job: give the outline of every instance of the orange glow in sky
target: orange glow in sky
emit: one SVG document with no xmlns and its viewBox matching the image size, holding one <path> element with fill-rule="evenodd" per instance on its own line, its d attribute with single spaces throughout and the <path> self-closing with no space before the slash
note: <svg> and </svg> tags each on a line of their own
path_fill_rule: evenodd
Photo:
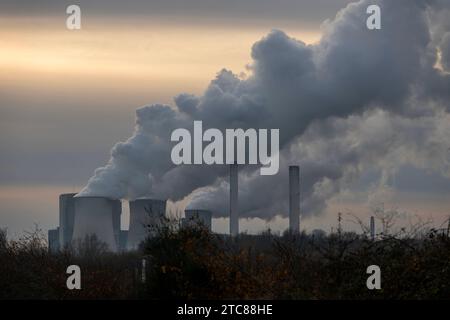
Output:
<svg viewBox="0 0 450 320">
<path fill-rule="evenodd" d="M 36 81 L 57 79 L 56 85 L 64 83 L 66 77 L 74 77 L 85 85 L 103 85 L 107 83 L 113 86 L 152 87 L 173 96 L 182 88 L 199 94 L 219 70 L 226 68 L 236 73 L 246 72 L 246 67 L 251 61 L 250 53 L 252 44 L 271 31 L 260 28 L 227 28 L 219 26 L 198 26 L 146 24 L 134 27 L 129 25 L 112 29 L 103 26 L 93 26 L 74 31 L 66 30 L 63 24 L 58 28 L 47 26 L 24 27 L 17 21 L 3 21 L 0 31 L 0 69 L 2 75 L 0 81 L 4 82 L 7 76 L 10 82 L 30 81 L 34 76 L 39 75 Z M 288 34 L 307 43 L 319 41 L 320 33 L 316 31 L 293 30 Z"/>
</svg>

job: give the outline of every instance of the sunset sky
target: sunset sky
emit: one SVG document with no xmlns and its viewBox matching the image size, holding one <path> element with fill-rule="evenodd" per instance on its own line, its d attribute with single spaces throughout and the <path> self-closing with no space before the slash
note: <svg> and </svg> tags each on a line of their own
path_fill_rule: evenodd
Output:
<svg viewBox="0 0 450 320">
<path fill-rule="evenodd" d="M 67 1 L 5 1 L 0 2 L 0 227 L 8 229 L 9 236 L 14 237 L 38 224 L 45 230 L 58 224 L 58 195 L 65 192 L 78 192 L 97 168 L 105 164 L 115 143 L 126 140 L 133 132 L 136 109 L 144 105 L 158 102 L 173 105 L 173 97 L 180 93 L 201 94 L 219 71 L 224 68 L 231 70 L 245 80 L 251 72 L 247 66 L 251 61 L 251 47 L 273 29 L 280 29 L 293 38 L 312 44 L 319 42 L 323 33 L 322 22 L 331 18 L 351 0 L 279 0 L 240 0 L 232 1 L 190 0 L 78 1 L 82 14 L 82 30 L 68 31 L 65 26 Z M 450 213 L 450 179 L 438 173 L 402 165 L 389 182 L 394 194 L 392 205 L 424 218 L 433 217 L 439 225 Z M 368 212 L 368 193 L 359 192 L 361 185 L 368 186 L 372 178 L 368 175 L 354 182 L 354 187 L 329 200 L 327 213 L 302 221 L 302 228 L 321 228 L 328 231 L 335 222 L 337 211 Z M 242 229 L 256 232 L 269 225 L 265 221 L 242 222 Z M 280 231 L 287 226 L 287 220 L 276 217 L 271 226 Z M 224 232 L 228 229 L 222 218 L 215 221 L 216 230 Z"/>
</svg>

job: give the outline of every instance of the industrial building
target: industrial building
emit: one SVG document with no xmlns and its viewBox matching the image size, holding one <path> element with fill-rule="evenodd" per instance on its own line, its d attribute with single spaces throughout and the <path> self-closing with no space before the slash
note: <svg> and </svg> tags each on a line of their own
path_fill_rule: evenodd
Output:
<svg viewBox="0 0 450 320">
<path fill-rule="evenodd" d="M 49 250 L 53 252 L 72 246 L 79 241 L 83 241 L 88 236 L 94 235 L 108 246 L 109 250 L 113 252 L 138 249 L 139 245 L 148 237 L 153 235 L 161 224 L 166 212 L 166 200 L 145 198 L 129 201 L 130 219 L 129 230 L 121 230 L 121 223 L 122 205 L 121 200 L 95 196 L 78 196 L 74 193 L 60 194 L 59 201 L 59 227 L 48 231 Z M 294 233 L 298 233 L 300 229 L 300 173 L 299 166 L 289 166 L 289 230 Z M 238 165 L 231 164 L 229 174 L 229 218 L 230 236 L 237 236 L 239 232 L 238 185 Z M 212 231 L 212 211 L 204 209 L 185 209 L 185 217 L 181 222 L 181 227 L 185 227 L 193 223 L 202 223 L 208 230 Z M 374 232 L 371 226 L 372 239 Z"/>
<path fill-rule="evenodd" d="M 48 230 L 48 236 L 49 250 L 53 252 L 71 247 L 79 241 L 83 241 L 88 237 L 92 235 L 96 236 L 98 240 L 103 242 L 107 245 L 109 250 L 115 252 L 125 248 L 126 236 L 120 228 L 121 215 L 122 211 L 121 201 L 102 197 L 76 197 L 76 193 L 60 194 L 59 201 L 59 228 Z"/>
<path fill-rule="evenodd" d="M 140 243 L 149 235 L 149 227 L 156 226 L 161 223 L 161 218 L 165 217 L 166 205 L 166 200 L 144 199 L 139 199 L 129 202 L 130 208 L 130 225 L 129 230 L 121 230 L 121 221 L 122 205 L 120 200 L 103 197 L 85 196 L 81 196 L 77 197 L 75 193 L 69 194 L 61 194 L 59 200 L 59 228 L 48 230 L 48 236 L 49 250 L 53 252 L 73 246 L 90 236 L 95 235 L 98 240 L 106 244 L 109 250 L 114 252 L 137 249 Z"/>
<path fill-rule="evenodd" d="M 120 226 L 121 201 L 102 197 L 74 197 L 75 211 L 74 223 L 73 230 L 72 243 L 83 240 L 92 235 L 96 235 L 97 239 L 107 245 L 110 251 L 116 252 L 119 246 Z"/>
<path fill-rule="evenodd" d="M 59 227 L 48 231 L 48 237 L 49 251 L 54 252 L 69 247 L 71 244 L 73 231 L 75 211 L 74 201 L 74 197 L 77 193 L 67 193 L 59 195 Z"/>
<path fill-rule="evenodd" d="M 59 218 L 60 222 L 59 229 L 59 245 L 61 249 L 66 248 L 64 247 L 70 246 L 72 239 L 74 222 L 75 212 L 74 195 L 75 197 L 76 193 L 68 193 L 66 194 L 61 194 L 59 197 Z"/>
</svg>

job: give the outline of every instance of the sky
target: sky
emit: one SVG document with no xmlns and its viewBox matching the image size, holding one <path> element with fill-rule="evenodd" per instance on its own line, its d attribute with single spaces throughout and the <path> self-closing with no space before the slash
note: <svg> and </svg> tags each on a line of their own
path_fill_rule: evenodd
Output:
<svg viewBox="0 0 450 320">
<path fill-rule="evenodd" d="M 349 7 L 346 14 L 336 16 L 351 0 L 261 0 L 219 1 L 215 0 L 123 1 L 78 1 L 82 14 L 82 30 L 67 31 L 65 8 L 71 1 L 7 1 L 0 2 L 0 227 L 7 228 L 10 236 L 15 236 L 37 224 L 45 230 L 58 224 L 58 194 L 66 192 L 78 192 L 84 187 L 96 168 L 105 166 L 116 143 L 136 136 L 135 125 L 136 109 L 155 103 L 165 104 L 180 112 L 184 102 L 172 100 L 180 94 L 188 93 L 198 98 L 205 111 L 200 116 L 206 121 L 219 100 L 209 100 L 213 87 L 239 78 L 242 87 L 256 84 L 259 89 L 243 89 L 244 93 L 234 93 L 241 109 L 242 96 L 260 96 L 259 91 L 267 86 L 280 111 L 273 120 L 288 132 L 286 148 L 302 147 L 286 156 L 286 163 L 302 159 L 306 164 L 305 213 L 301 228 L 321 228 L 328 231 L 335 222 L 337 211 L 369 214 L 373 198 L 426 219 L 433 217 L 438 225 L 450 215 L 450 180 L 445 162 L 429 161 L 445 157 L 450 162 L 450 145 L 446 144 L 449 100 L 441 91 L 449 82 L 445 77 L 450 41 L 449 12 L 444 1 L 434 1 L 427 15 L 436 18 L 425 28 L 432 36 L 422 35 L 421 6 L 403 13 L 408 16 L 394 24 L 389 17 L 401 17 L 394 5 L 387 14 L 386 29 L 371 45 L 367 36 L 356 33 L 354 38 L 338 30 L 347 28 L 364 5 Z M 287 220 L 276 215 L 285 213 L 281 192 L 275 205 L 265 214 L 258 212 L 260 198 L 249 191 L 247 203 L 244 196 L 243 207 L 248 213 L 242 223 L 243 231 L 256 232 L 268 226 L 280 231 L 287 226 Z M 197 186 L 212 186 L 211 199 L 199 198 L 198 203 L 219 204 L 225 189 L 221 172 L 213 172 L 217 179 Z M 419 61 L 425 61 L 432 51 L 410 51 L 418 46 L 440 48 L 441 61 L 436 66 L 440 72 L 418 67 Z M 324 106 L 291 113 L 300 121 L 292 123 L 281 109 L 304 104 Z M 286 70 L 293 70 L 302 76 L 314 63 L 324 69 L 308 71 L 313 77 L 295 81 Z M 321 166 L 312 164 L 332 152 L 334 146 L 343 144 L 331 161 Z M 173 192 L 163 176 L 160 182 L 163 187 L 153 193 L 171 197 Z M 266 186 L 261 192 L 269 192 L 268 184 L 253 182 L 249 171 L 243 186 Z M 212 226 L 218 231 L 227 231 L 226 221 L 219 217 Z M 194 191 L 191 186 L 183 191 L 176 190 L 177 201 Z M 345 169 L 324 173 L 333 164 Z M 384 143 L 395 137 L 401 137 L 393 142 L 395 150 Z M 168 176 L 183 179 L 185 173 L 175 172 Z M 371 139 L 380 132 L 386 135 L 384 140 Z M 281 61 L 287 63 L 283 73 L 278 75 Z M 218 74 L 224 68 L 232 71 L 234 75 Z M 391 52 L 385 41 L 397 42 Z M 254 125 L 273 124 L 265 118 Z M 317 78 L 322 72 L 330 74 L 329 79 Z M 326 99 L 317 96 L 332 96 L 336 105 Z M 379 150 L 383 155 L 369 156 L 373 150 Z M 438 151 L 428 152 L 434 142 Z M 282 183 L 283 174 L 272 183 Z M 432 83 L 436 86 L 430 89 L 424 83 Z M 358 148 L 347 150 L 353 142 Z M 307 93 L 299 95 L 292 93 L 303 90 Z M 284 52 L 300 57 L 298 61 Z M 270 83 L 274 79 L 285 86 Z M 414 93 L 406 93 L 414 85 Z M 274 111 L 270 103 L 266 110 Z M 122 219 L 126 228 L 126 213 Z M 333 134 L 342 138 L 334 141 Z M 245 114 L 237 112 L 237 119 Z M 283 34 L 271 30 L 282 30 Z"/>
</svg>

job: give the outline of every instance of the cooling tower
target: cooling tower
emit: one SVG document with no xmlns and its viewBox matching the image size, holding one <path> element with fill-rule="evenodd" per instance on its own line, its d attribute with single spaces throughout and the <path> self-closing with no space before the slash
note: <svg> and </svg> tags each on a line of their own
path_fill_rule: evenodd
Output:
<svg viewBox="0 0 450 320">
<path fill-rule="evenodd" d="M 74 204 L 75 200 L 74 199 L 75 193 L 68 193 L 66 194 L 61 194 L 59 197 L 59 225 L 60 223 L 59 232 L 59 243 L 60 249 L 63 249 L 71 244 L 73 232 L 74 224 L 75 208 Z"/>
<path fill-rule="evenodd" d="M 291 232 L 295 233 L 299 232 L 300 224 L 300 197 L 299 174 L 299 166 L 289 166 L 289 228 Z"/>
<path fill-rule="evenodd" d="M 238 164 L 231 164 L 230 167 L 230 236 L 237 236 L 239 232 L 239 225 L 238 202 Z"/>
<path fill-rule="evenodd" d="M 114 227 L 114 214 L 117 214 L 118 207 L 121 207 L 120 200 L 114 200 L 103 197 L 75 197 L 75 214 L 73 236 L 73 241 L 84 240 L 86 236 L 96 235 L 98 240 L 105 243 L 110 251 L 117 251 L 117 245 Z"/>
<path fill-rule="evenodd" d="M 192 223 L 200 223 L 206 227 L 209 231 L 211 231 L 212 225 L 212 212 L 208 210 L 196 209 L 186 209 L 185 212 L 184 226 L 186 226 Z"/>
<path fill-rule="evenodd" d="M 130 210 L 130 224 L 129 228 L 127 246 L 129 250 L 137 249 L 140 243 L 146 239 L 152 233 L 148 226 L 158 226 L 161 222 L 161 218 L 165 216 L 166 206 L 166 200 L 144 199 L 137 199 L 129 202 Z"/>
</svg>

